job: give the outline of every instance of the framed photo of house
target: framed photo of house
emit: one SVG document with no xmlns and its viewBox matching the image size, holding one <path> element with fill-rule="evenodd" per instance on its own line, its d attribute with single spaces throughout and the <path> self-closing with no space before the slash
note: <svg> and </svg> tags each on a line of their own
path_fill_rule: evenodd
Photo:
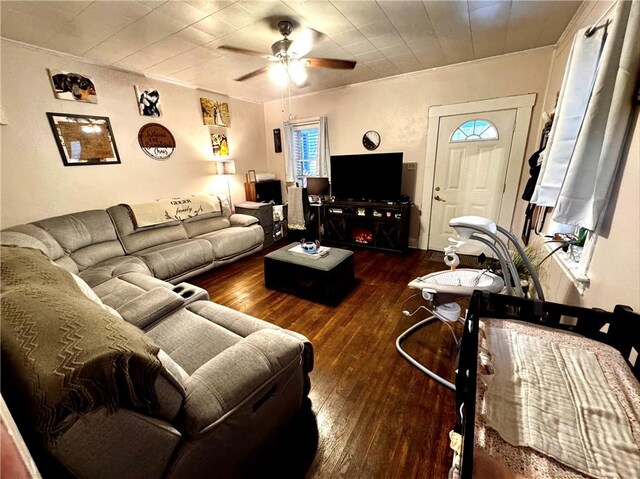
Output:
<svg viewBox="0 0 640 479">
<path fill-rule="evenodd" d="M 46 112 L 59 151 L 65 166 L 73 166 L 115 164 L 121 163 L 109 119 L 108 117 Z"/>
<path fill-rule="evenodd" d="M 247 177 L 247 181 L 250 183 L 256 183 L 256 174 L 255 170 L 248 170 Z"/>
</svg>

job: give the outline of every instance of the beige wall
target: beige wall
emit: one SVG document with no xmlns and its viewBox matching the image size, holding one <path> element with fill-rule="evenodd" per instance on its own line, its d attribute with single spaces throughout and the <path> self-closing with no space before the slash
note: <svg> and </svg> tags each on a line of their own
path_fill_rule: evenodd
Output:
<svg viewBox="0 0 640 479">
<path fill-rule="evenodd" d="M 636 311 L 640 310 L 640 127 L 638 120 L 638 107 L 632 119 L 629 135 L 611 198 L 588 272 L 591 284 L 582 297 L 555 261 L 548 261 L 544 275 L 547 299 L 552 301 L 605 309 L 610 310 L 617 304 L 625 304 L 631 306 Z M 599 19 L 610 6 L 612 2 L 586 2 L 576 13 L 573 23 L 569 25 L 559 43 L 554 58 L 546 100 L 545 110 L 550 111 L 554 107 L 556 94 L 560 88 L 570 49 L 576 31 L 592 24 Z"/>
<path fill-rule="evenodd" d="M 230 177 L 233 202 L 244 201 L 244 175 L 248 169 L 266 170 L 263 105 L 157 81 L 148 80 L 143 77 L 82 62 L 75 58 L 51 53 L 1 40 L 1 105 L 9 124 L 1 126 L 1 226 L 6 227 L 55 215 L 95 208 L 102 208 L 123 202 L 140 202 L 165 197 L 212 191 L 227 191 L 226 177 L 214 176 L 209 128 L 202 123 L 199 104 L 200 95 L 227 101 L 231 112 L 231 127 L 227 129 L 232 159 L 236 160 L 237 175 Z M 58 112 L 109 116 L 122 165 L 64 167 L 55 143 L 45 112 Z M 83 73 L 93 78 L 97 89 L 99 104 L 87 104 L 55 99 L 47 74 L 46 67 Z M 155 120 L 170 129 L 176 140 L 177 148 L 171 158 L 165 161 L 156 161 L 146 156 L 137 144 L 137 132 L 142 125 Z M 135 84 L 159 88 L 164 115 L 158 120 L 139 116 L 134 91 Z"/>
<path fill-rule="evenodd" d="M 367 153 L 361 142 L 363 133 L 372 128 L 381 134 L 381 145 L 375 152 L 404 151 L 404 161 L 417 163 L 417 172 L 405 172 L 405 191 L 417 205 L 421 204 L 426 153 L 428 107 L 536 92 L 539 98 L 533 111 L 533 118 L 539 118 L 542 111 L 541 104 L 544 97 L 553 49 L 549 47 L 530 51 L 389 78 L 292 98 L 292 113 L 299 118 L 321 115 L 328 115 L 331 154 Z M 282 113 L 280 100 L 264 104 L 269 168 L 280 178 L 284 178 L 284 155 L 274 153 L 272 134 L 273 128 L 281 128 L 289 112 Z M 418 205 L 411 220 L 411 242 L 415 245 L 419 232 Z M 531 136 L 528 143 L 527 155 L 535 150 L 538 138 Z M 532 123 L 535 132 L 538 128 L 538 121 Z M 523 204 L 516 207 L 524 210 Z"/>
</svg>

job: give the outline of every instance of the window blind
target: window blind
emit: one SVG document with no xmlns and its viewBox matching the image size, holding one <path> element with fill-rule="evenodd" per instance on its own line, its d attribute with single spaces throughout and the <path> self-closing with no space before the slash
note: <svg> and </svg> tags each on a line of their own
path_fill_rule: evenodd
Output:
<svg viewBox="0 0 640 479">
<path fill-rule="evenodd" d="M 319 157 L 318 153 L 319 135 L 319 125 L 315 125 L 305 125 L 295 126 L 293 130 L 293 138 L 295 177 L 312 176 L 319 176 Z"/>
</svg>

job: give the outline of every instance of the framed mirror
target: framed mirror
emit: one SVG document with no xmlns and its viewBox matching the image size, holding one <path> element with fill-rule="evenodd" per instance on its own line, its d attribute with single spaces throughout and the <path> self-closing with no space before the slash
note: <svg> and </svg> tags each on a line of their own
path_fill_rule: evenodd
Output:
<svg viewBox="0 0 640 479">
<path fill-rule="evenodd" d="M 104 164 L 117 164 L 121 163 L 108 117 L 46 112 L 59 151 L 65 166 L 99 165 Z"/>
</svg>

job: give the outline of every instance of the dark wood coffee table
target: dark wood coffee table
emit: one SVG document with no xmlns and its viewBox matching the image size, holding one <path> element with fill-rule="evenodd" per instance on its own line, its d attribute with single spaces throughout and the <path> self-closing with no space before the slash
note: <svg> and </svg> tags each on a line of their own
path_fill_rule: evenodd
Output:
<svg viewBox="0 0 640 479">
<path fill-rule="evenodd" d="M 335 305 L 339 303 L 353 287 L 355 283 L 353 252 L 346 250 L 332 247 L 330 252 L 327 256 L 317 259 L 307 258 L 287 251 L 300 243 L 293 243 L 267 254 L 264 258 L 264 269 L 265 287 L 292 294 L 324 304 Z"/>
</svg>

